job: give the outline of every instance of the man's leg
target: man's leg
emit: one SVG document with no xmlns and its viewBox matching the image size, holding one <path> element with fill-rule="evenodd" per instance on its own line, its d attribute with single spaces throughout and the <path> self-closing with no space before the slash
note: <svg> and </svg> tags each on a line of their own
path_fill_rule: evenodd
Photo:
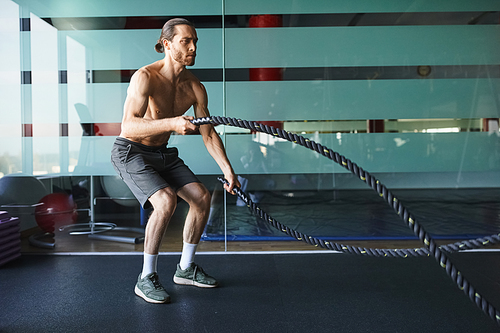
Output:
<svg viewBox="0 0 500 333">
<path fill-rule="evenodd" d="M 169 186 L 154 193 L 149 199 L 149 201 L 153 207 L 153 211 L 148 221 L 145 231 L 144 252 L 150 254 L 158 254 L 161 243 L 166 230 L 172 216 L 176 208 L 177 202 L 177 195 Z"/>
<path fill-rule="evenodd" d="M 180 262 L 174 277 L 174 283 L 181 284 L 195 285 L 201 287 L 217 287 L 217 281 L 203 272 L 202 268 L 194 264 L 194 258 L 198 244 L 207 222 L 209 214 L 211 197 L 209 192 L 202 183 L 190 183 L 180 188 L 177 194 L 189 204 L 190 208 L 185 222 L 183 234 L 183 249 Z"/>
<path fill-rule="evenodd" d="M 199 243 L 202 234 L 208 219 L 211 197 L 208 191 L 202 183 L 191 183 L 182 187 L 177 193 L 180 197 L 188 203 L 190 208 L 186 219 L 183 234 L 183 240 L 188 243 L 195 244 Z"/>
<path fill-rule="evenodd" d="M 156 264 L 161 243 L 169 222 L 175 210 L 177 201 L 177 194 L 169 187 L 158 191 L 149 198 L 149 200 L 153 207 L 153 211 L 148 221 L 145 232 L 144 249 L 144 257 L 143 270 L 137 282 L 135 290 L 136 294 L 151 303 L 168 303 L 170 298 L 159 281 L 156 269 Z"/>
</svg>

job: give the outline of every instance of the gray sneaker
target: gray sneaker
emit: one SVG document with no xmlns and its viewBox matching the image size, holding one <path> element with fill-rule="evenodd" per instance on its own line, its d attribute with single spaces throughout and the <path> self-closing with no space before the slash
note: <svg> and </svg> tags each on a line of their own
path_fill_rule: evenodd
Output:
<svg viewBox="0 0 500 333">
<path fill-rule="evenodd" d="M 173 280 L 176 284 L 185 285 L 193 285 L 198 287 L 207 288 L 213 288 L 218 286 L 217 280 L 205 273 L 201 267 L 193 263 L 190 267 L 186 268 L 186 270 L 182 270 L 178 264 L 177 269 L 175 274 Z"/>
<path fill-rule="evenodd" d="M 158 277 L 157 272 L 146 275 L 142 280 L 141 278 L 141 274 L 139 274 L 138 281 L 136 285 L 134 290 L 136 295 L 142 298 L 146 301 L 152 303 L 170 303 L 170 297 L 161 284 Z"/>
</svg>

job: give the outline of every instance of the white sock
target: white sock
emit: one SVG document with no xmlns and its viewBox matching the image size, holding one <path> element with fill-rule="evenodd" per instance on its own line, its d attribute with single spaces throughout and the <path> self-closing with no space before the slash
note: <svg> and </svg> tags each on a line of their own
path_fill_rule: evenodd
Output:
<svg viewBox="0 0 500 333">
<path fill-rule="evenodd" d="M 141 278 L 143 278 L 147 275 L 151 273 L 157 272 L 157 264 L 158 254 L 154 255 L 144 253 L 143 266 L 142 275 L 141 273 Z"/>
<path fill-rule="evenodd" d="M 179 264 L 181 269 L 184 270 L 190 266 L 194 261 L 194 258 L 195 254 L 198 244 L 192 244 L 184 242 L 183 243 L 183 248 L 181 257 L 180 262 Z"/>
</svg>

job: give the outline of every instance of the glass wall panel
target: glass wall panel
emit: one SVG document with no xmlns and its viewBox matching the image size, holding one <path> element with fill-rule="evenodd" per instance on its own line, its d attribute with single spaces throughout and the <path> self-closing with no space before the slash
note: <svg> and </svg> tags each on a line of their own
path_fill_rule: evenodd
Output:
<svg viewBox="0 0 500 333">
<path fill-rule="evenodd" d="M 208 1 L 200 0 L 187 2 L 182 0 L 173 0 L 166 3 L 162 0 L 149 0 L 146 2 L 140 2 L 132 0 L 109 0 L 104 2 L 99 0 L 92 0 L 83 2 L 76 0 L 16 0 L 15 2 L 24 7 L 29 9 L 36 15 L 40 17 L 68 17 L 72 18 L 91 17 L 134 16 L 165 16 L 176 15 L 180 16 L 193 15 L 221 15 L 221 1 Z"/>
<path fill-rule="evenodd" d="M 89 61 L 91 65 L 91 69 L 95 71 L 102 70 L 134 70 L 158 60 L 163 56 L 155 51 L 154 47 L 160 35 L 161 27 L 160 29 L 122 30 L 83 30 L 79 31 L 59 30 L 61 38 L 68 37 L 79 43 L 85 47 L 86 51 L 91 57 Z M 196 65 L 192 68 L 221 68 L 222 64 L 222 57 L 221 32 L 217 29 L 199 29 L 198 34 L 199 42 L 198 49 L 200 54 L 196 59 Z"/>
<path fill-rule="evenodd" d="M 131 2 L 82 3 L 78 1 L 21 1 L 2 1 L 0 30 L 2 58 L 0 71 L 2 123 L 1 128 L 2 144 L 0 148 L 0 176 L 33 176 L 44 183 L 47 192 L 63 191 L 79 197 L 80 206 L 94 208 L 98 214 L 106 214 L 107 209 L 113 210 L 109 183 L 101 180 L 117 177 L 110 163 L 110 150 L 115 137 L 119 134 L 126 91 L 131 75 L 139 68 L 163 57 L 153 50 L 162 26 L 169 16 L 186 16 L 198 26 L 199 53 L 194 71 L 204 83 L 210 96 L 209 107 L 216 114 L 223 114 L 222 2 L 216 1 L 174 2 L 149 1 L 145 4 Z M 218 168 L 203 146 L 200 136 L 187 137 L 173 136 L 171 143 L 183 148 L 182 156 L 199 175 L 219 173 Z M 126 223 L 133 224 L 141 220 L 137 203 L 133 199 L 128 206 L 135 207 Z M 23 231 L 36 225 L 33 217 L 29 223 L 22 223 Z M 192 148 L 197 146 L 204 150 L 200 153 Z M 114 195 L 129 195 L 115 190 Z M 6 204 L 1 197 L 0 204 Z M 187 114 L 193 114 L 192 108 Z"/>
<path fill-rule="evenodd" d="M 163 58 L 153 49 L 164 23 L 169 17 L 185 17 L 196 24 L 199 39 L 196 63 L 190 70 L 206 86 L 210 114 L 261 122 L 304 136 L 350 159 L 423 211 L 423 217 L 434 214 L 418 203 L 423 197 L 456 202 L 468 200 L 472 191 L 481 205 L 500 187 L 500 133 L 498 129 L 500 114 L 500 2 L 491 0 L 425 1 L 368 0 L 352 1 L 247 1 L 233 0 L 159 1 L 0 0 L 0 138 L 0 177 L 29 176 L 43 183 L 47 193 L 62 191 L 76 196 L 80 207 L 91 211 L 79 214 L 80 223 L 106 219 L 130 226 L 143 226 L 148 218 L 114 171 L 110 161 L 110 150 L 120 130 L 129 81 L 137 69 Z M 273 136 L 220 124 L 216 129 L 225 144 L 227 154 L 246 192 L 265 209 L 302 230 L 318 236 L 357 238 L 409 237 L 376 203 L 377 198 L 359 176 L 312 151 Z M 223 194 L 216 178 L 222 171 L 203 145 L 201 135 L 172 135 L 169 145 L 178 147 L 181 156 L 213 195 L 209 226 L 204 232 L 203 240 L 276 240 L 283 235 L 253 215 L 237 197 Z M 458 223 L 470 234 L 485 234 L 489 228 Z M 188 208 L 180 203 L 178 220 L 183 222 Z M 434 232 L 445 236 L 445 228 L 437 226 Z M 33 219 L 23 229 L 37 227 Z M 355 205 L 364 205 L 368 208 L 362 212 Z M 354 219 L 355 229 L 346 223 Z M 496 218 L 490 225 L 500 225 Z M 191 107 L 186 114 L 195 115 Z"/>
<path fill-rule="evenodd" d="M 484 171 L 499 172 L 500 154 L 498 147 L 498 137 L 483 133 L 470 132 L 463 135 L 459 133 L 362 133 L 355 134 L 345 133 L 304 135 L 304 137 L 322 145 L 344 156 L 368 171 L 375 173 L 411 172 L 418 173 L 418 178 L 422 177 L 422 173 L 450 172 L 454 173 L 463 172 Z M 282 139 L 275 139 L 265 134 L 258 135 L 231 135 L 227 142 L 227 151 L 232 157 L 238 174 L 272 174 L 349 173 L 344 167 L 322 156 L 314 151 Z M 461 186 L 457 184 L 446 184 L 446 187 Z M 386 184 L 397 188 L 399 184 Z M 253 159 L 252 163 L 246 162 Z"/>
<path fill-rule="evenodd" d="M 226 83 L 227 95 L 227 115 L 231 117 L 256 120 L 348 120 L 371 119 L 485 118 L 494 118 L 498 116 L 497 103 L 500 80 L 496 79 L 452 79 L 430 80 L 339 80 L 243 82 L 230 82 Z"/>
<path fill-rule="evenodd" d="M 30 14 L 31 47 L 31 101 L 32 105 L 31 110 L 32 114 L 33 134 L 33 175 L 43 175 L 61 172 L 59 155 L 60 153 L 59 141 L 60 105 L 59 94 L 59 74 L 57 29 L 52 26 L 35 15 Z"/>
<path fill-rule="evenodd" d="M 465 189 L 473 185 L 494 189 L 500 185 L 492 176 L 500 174 L 499 136 L 496 130 L 499 114 L 499 6 L 491 1 L 442 3 L 424 1 L 407 3 L 390 1 L 359 1 L 311 2 L 301 1 L 245 2 L 230 0 L 225 3 L 226 25 L 224 42 L 226 77 L 226 116 L 266 122 L 274 126 L 300 134 L 349 158 L 393 189 L 413 189 L 415 193 L 424 193 L 426 189 L 446 188 Z M 355 237 L 387 237 L 394 234 L 387 230 L 367 230 L 365 224 L 358 225 L 359 220 L 370 221 L 373 216 L 340 215 L 331 209 L 354 191 L 369 188 L 357 176 L 316 153 L 280 139 L 263 139 L 263 134 L 227 134 L 227 151 L 252 198 L 302 231 L 329 237 L 339 236 L 349 225 L 332 221 L 344 218 L 356 219 Z M 245 214 L 237 200 L 230 201 L 227 210 L 229 239 L 274 239 L 283 234 L 270 230 L 265 222 Z M 492 119 L 493 128 L 485 126 L 485 119 Z M 496 12 L 486 19 L 485 8 Z M 387 227 L 392 221 L 388 216 L 383 225 Z M 218 235 L 214 227 L 212 236 Z"/>
<path fill-rule="evenodd" d="M 226 43 L 231 46 L 226 48 L 226 67 L 231 68 L 276 67 L 318 67 L 341 66 L 379 66 L 452 65 L 458 66 L 498 64 L 500 57 L 500 46 L 494 42 L 498 37 L 500 27 L 496 26 L 391 26 L 389 27 L 327 27 L 301 28 L 289 27 L 285 28 L 235 29 L 226 29 Z"/>
<path fill-rule="evenodd" d="M 498 10 L 498 5 L 489 0 L 483 0 L 472 2 L 466 0 L 454 1 L 453 3 L 445 2 L 438 2 L 430 0 L 420 1 L 411 1 L 383 0 L 375 2 L 369 0 L 353 1 L 346 0 L 334 1 L 321 1 L 295 0 L 291 3 L 286 0 L 271 1 L 261 0 L 248 2 L 236 0 L 225 0 L 225 15 L 240 14 L 296 14 L 319 13 L 360 13 L 415 12 L 468 11 L 474 11 L 489 10 L 493 11 Z"/>
<path fill-rule="evenodd" d="M 21 119 L 21 91 L 20 87 L 21 81 L 21 66 L 19 24 L 19 6 L 13 2 L 9 1 L 1 1 L 0 6 L 0 50 L 0 99 L 1 103 L 0 114 L 2 118 L 0 126 L 0 135 L 2 143 L 0 146 L 0 176 L 12 173 L 20 172 L 22 169 L 21 136 L 22 132 Z"/>
</svg>

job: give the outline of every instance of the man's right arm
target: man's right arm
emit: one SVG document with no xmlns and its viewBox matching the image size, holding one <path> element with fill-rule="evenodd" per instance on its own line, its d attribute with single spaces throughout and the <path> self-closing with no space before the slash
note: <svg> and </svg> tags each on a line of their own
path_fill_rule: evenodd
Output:
<svg viewBox="0 0 500 333">
<path fill-rule="evenodd" d="M 124 112 L 121 129 L 121 136 L 132 139 L 141 139 L 162 134 L 166 132 L 176 132 L 180 134 L 186 134 L 193 130 L 193 125 L 183 117 L 156 119 L 143 118 L 147 111 L 149 98 L 152 88 L 151 73 L 145 69 L 140 69 L 132 76 L 130 84 L 127 90 L 127 97 L 124 106 Z"/>
</svg>

